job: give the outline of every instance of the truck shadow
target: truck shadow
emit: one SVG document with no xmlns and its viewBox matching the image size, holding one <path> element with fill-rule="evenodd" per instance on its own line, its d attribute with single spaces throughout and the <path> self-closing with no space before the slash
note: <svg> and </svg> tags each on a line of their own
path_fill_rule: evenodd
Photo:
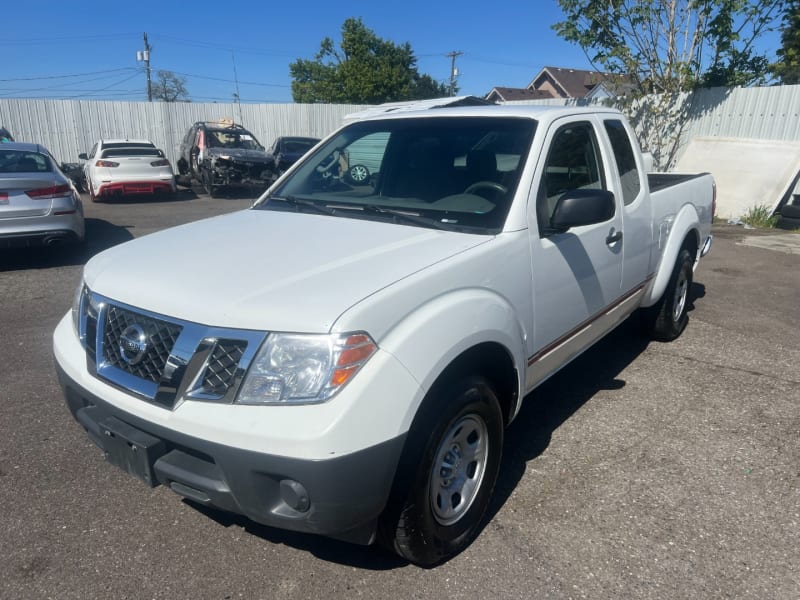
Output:
<svg viewBox="0 0 800 600">
<path fill-rule="evenodd" d="M 651 342 L 641 334 L 637 315 L 633 315 L 607 336 L 527 396 L 520 412 L 506 432 L 503 459 L 493 498 L 481 527 L 486 527 L 506 502 L 524 475 L 529 462 L 537 458 L 549 446 L 553 433 L 586 403 L 601 390 L 621 389 L 626 383 L 617 376 L 644 351 Z M 238 527 L 268 543 L 284 545 L 310 553 L 319 559 L 357 568 L 379 571 L 408 567 L 408 562 L 376 546 L 361 546 L 309 534 L 280 530 L 256 523 L 243 516 L 221 511 L 183 499 L 184 503 L 225 527 Z M 693 282 L 690 293 L 688 310 L 694 310 L 693 301 L 705 295 L 705 286 Z"/>
<path fill-rule="evenodd" d="M 504 455 L 493 498 L 484 521 L 484 527 L 500 510 L 523 476 L 528 463 L 540 456 L 549 445 L 553 434 L 557 429 L 600 391 L 622 389 L 627 383 L 618 376 L 628 366 L 652 343 L 642 332 L 638 314 L 634 314 L 613 331 L 525 397 L 521 410 L 506 432 L 504 443 Z M 689 291 L 687 311 L 694 311 L 694 301 L 705 296 L 705 285 L 693 282 Z"/>
</svg>

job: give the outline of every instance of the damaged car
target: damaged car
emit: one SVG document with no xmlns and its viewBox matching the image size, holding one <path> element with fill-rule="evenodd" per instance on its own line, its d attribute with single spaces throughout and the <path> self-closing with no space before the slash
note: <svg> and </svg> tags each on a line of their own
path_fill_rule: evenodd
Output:
<svg viewBox="0 0 800 600">
<path fill-rule="evenodd" d="M 197 122 L 192 125 L 183 139 L 180 150 L 180 157 L 177 163 L 179 174 L 199 182 L 212 198 L 217 197 L 223 189 L 243 186 L 265 188 L 274 180 L 272 162 L 262 146 L 253 134 L 242 126 L 228 119 L 214 122 Z"/>
</svg>

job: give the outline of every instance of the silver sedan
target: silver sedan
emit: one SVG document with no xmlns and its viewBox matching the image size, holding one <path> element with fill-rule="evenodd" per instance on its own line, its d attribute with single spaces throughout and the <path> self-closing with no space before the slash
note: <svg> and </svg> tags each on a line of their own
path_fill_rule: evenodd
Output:
<svg viewBox="0 0 800 600">
<path fill-rule="evenodd" d="M 85 229 L 83 207 L 80 196 L 71 181 L 60 170 L 57 162 L 47 149 L 37 144 L 12 142 L 0 144 L 0 248 L 35 246 L 52 246 L 64 243 L 82 243 L 85 238 Z"/>
</svg>

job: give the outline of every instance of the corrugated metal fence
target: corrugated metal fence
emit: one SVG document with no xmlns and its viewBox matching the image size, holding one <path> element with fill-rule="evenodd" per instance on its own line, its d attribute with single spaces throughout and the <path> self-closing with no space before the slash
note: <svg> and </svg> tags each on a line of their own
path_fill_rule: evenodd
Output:
<svg viewBox="0 0 800 600">
<path fill-rule="evenodd" d="M 230 117 L 249 128 L 263 144 L 268 145 L 279 135 L 303 135 L 322 137 L 341 125 L 345 115 L 368 108 L 362 105 L 244 104 L 113 102 L 67 100 L 0 99 L 0 124 L 5 125 L 19 141 L 36 141 L 48 147 L 60 161 L 76 162 L 78 153 L 88 151 L 96 139 L 116 137 L 143 138 L 152 140 L 174 163 L 182 137 L 192 122 Z M 757 139 L 800 141 L 800 85 L 756 88 L 716 88 L 700 90 L 679 100 L 688 104 L 688 118 L 678 145 L 677 159 L 691 138 L 697 136 L 738 137 Z M 574 100 L 517 101 L 512 104 L 589 104 Z"/>
<path fill-rule="evenodd" d="M 675 158 L 679 158 L 689 141 L 696 136 L 728 137 L 792 141 L 800 141 L 800 85 L 752 88 L 713 88 L 699 90 L 691 94 L 682 95 L 677 101 L 687 103 L 688 115 Z M 569 99 L 549 100 L 509 102 L 509 104 L 539 104 L 562 105 L 569 104 L 584 105 L 604 103 L 602 99 L 592 101 Z"/>
<path fill-rule="evenodd" d="M 163 150 L 174 166 L 182 139 L 191 124 L 197 121 L 215 120 L 227 117 L 243 124 L 267 147 L 279 135 L 298 135 L 322 137 L 339 127 L 346 115 L 369 107 L 363 105 L 243 104 L 118 102 L 36 99 L 0 99 L 0 124 L 8 128 L 17 141 L 28 141 L 40 143 L 48 148 L 60 162 L 78 162 L 77 154 L 89 151 L 96 140 L 103 138 L 142 138 L 150 140 Z"/>
</svg>

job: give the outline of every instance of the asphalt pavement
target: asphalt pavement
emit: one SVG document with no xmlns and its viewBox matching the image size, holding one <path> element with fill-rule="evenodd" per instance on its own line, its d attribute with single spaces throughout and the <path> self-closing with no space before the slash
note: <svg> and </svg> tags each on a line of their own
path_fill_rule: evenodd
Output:
<svg viewBox="0 0 800 600">
<path fill-rule="evenodd" d="M 210 199 L 185 190 L 173 203 L 136 200 L 86 206 L 89 241 L 87 252 L 2 252 L 0 262 L 0 599 L 168 598 L 221 599 L 368 598 L 732 598 L 797 600 L 800 596 L 800 322 L 800 255 L 751 243 L 765 234 L 727 226 L 715 227 L 716 243 L 695 274 L 689 326 L 680 339 L 668 344 L 645 342 L 629 321 L 532 394 L 507 433 L 503 466 L 488 521 L 476 541 L 460 555 L 433 570 L 414 567 L 380 550 L 266 528 L 236 516 L 199 508 L 161 486 L 152 490 L 108 464 L 66 410 L 55 375 L 51 350 L 52 329 L 68 309 L 86 257 L 111 245 L 173 225 L 248 207 L 248 197 Z M 168 257 L 153 269 L 169 268 Z"/>
</svg>

